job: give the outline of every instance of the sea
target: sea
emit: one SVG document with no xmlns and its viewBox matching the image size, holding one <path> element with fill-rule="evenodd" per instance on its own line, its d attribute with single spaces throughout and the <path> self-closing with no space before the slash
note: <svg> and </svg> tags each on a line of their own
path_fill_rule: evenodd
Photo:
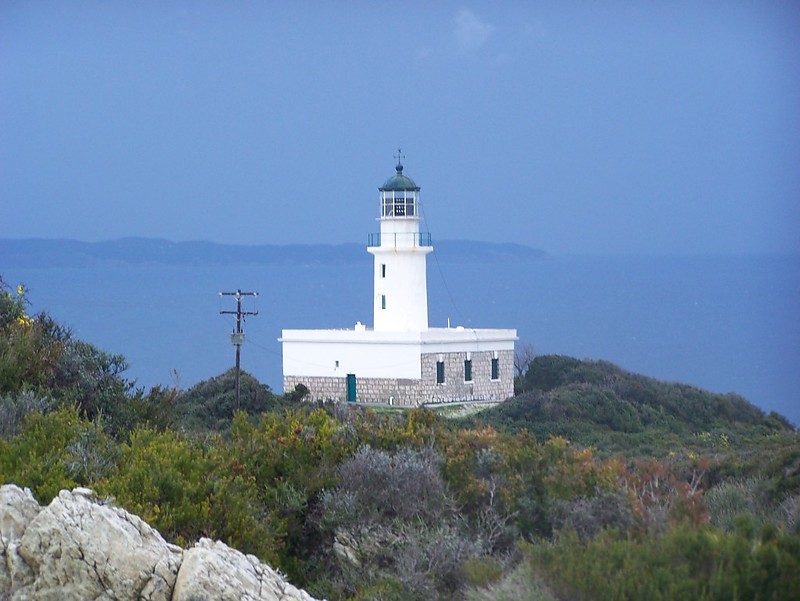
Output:
<svg viewBox="0 0 800 601">
<path fill-rule="evenodd" d="M 775 411 L 800 425 L 800 255 L 678 256 L 559 256 L 527 261 L 440 261 L 434 252 L 428 259 L 429 322 L 431 326 L 517 328 L 520 346 L 527 345 L 540 354 L 558 354 L 610 361 L 627 370 L 669 381 L 688 383 L 710 391 L 738 393 L 766 411 Z M 230 338 L 236 317 L 220 312 L 236 310 L 234 299 L 219 292 L 258 292 L 258 297 L 244 297 L 243 309 L 253 313 L 242 324 L 246 340 L 241 349 L 241 367 L 278 392 L 282 392 L 281 330 L 299 328 L 351 328 L 357 322 L 372 324 L 372 257 L 365 252 L 362 260 L 284 264 L 177 265 L 115 263 L 73 267 L 0 265 L 0 273 L 9 285 L 23 284 L 28 288 L 32 311 L 47 311 L 79 337 L 111 353 L 125 355 L 129 365 L 126 376 L 145 389 L 157 385 L 186 389 L 233 366 L 235 353 Z"/>
</svg>

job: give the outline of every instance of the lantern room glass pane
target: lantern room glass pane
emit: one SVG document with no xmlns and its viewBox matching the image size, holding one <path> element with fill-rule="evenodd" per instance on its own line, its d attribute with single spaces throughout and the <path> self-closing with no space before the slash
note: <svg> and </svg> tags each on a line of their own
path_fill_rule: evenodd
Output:
<svg viewBox="0 0 800 601">
<path fill-rule="evenodd" d="M 394 216 L 405 216 L 406 212 L 405 211 L 405 200 L 402 196 L 395 198 L 394 207 Z"/>
</svg>

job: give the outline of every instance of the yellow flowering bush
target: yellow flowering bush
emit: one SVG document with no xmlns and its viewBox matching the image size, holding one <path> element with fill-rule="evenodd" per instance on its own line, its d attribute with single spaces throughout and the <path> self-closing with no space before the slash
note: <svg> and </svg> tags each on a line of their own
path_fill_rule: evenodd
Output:
<svg viewBox="0 0 800 601">
<path fill-rule="evenodd" d="M 27 388 L 36 388 L 46 384 L 51 380 L 63 348 L 62 344 L 64 332 L 46 315 L 29 316 L 26 310 L 27 302 L 26 289 L 22 284 L 18 285 L 14 293 L 0 275 L 0 394 L 16 394 Z"/>
</svg>

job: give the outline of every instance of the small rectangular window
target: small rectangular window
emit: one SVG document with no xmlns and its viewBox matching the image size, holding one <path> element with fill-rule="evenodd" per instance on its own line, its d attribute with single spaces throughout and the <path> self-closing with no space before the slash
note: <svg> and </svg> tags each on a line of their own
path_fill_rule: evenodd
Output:
<svg viewBox="0 0 800 601">
<path fill-rule="evenodd" d="M 491 363 L 491 380 L 499 380 L 499 358 L 492 358 Z"/>
<path fill-rule="evenodd" d="M 381 307 L 384 311 L 386 308 L 386 295 L 382 295 L 381 298 Z"/>
<path fill-rule="evenodd" d="M 436 366 L 436 380 L 437 384 L 444 384 L 445 380 L 444 361 L 437 361 Z"/>
<path fill-rule="evenodd" d="M 472 382 L 472 363 L 471 359 L 464 360 L 464 378 L 465 382 Z"/>
<path fill-rule="evenodd" d="M 385 278 L 386 276 L 386 264 L 381 264 L 381 278 Z"/>
</svg>

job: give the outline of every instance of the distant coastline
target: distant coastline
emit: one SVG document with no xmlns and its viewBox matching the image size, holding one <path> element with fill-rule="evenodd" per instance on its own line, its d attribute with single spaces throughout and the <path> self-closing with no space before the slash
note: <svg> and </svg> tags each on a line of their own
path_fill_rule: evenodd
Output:
<svg viewBox="0 0 800 601">
<path fill-rule="evenodd" d="M 0 239 L 0 264 L 11 264 L 17 267 L 89 267 L 102 264 L 225 265 L 229 264 L 278 265 L 305 264 L 343 264 L 368 260 L 364 244 L 352 243 L 337 244 L 241 245 L 218 244 L 204 241 L 177 242 L 153 238 L 124 238 L 116 240 L 99 242 L 86 242 L 64 239 Z M 476 263 L 502 261 L 529 262 L 550 258 L 549 254 L 542 250 L 518 244 L 452 240 L 433 241 L 437 259 L 446 262 L 465 262 Z"/>
</svg>

